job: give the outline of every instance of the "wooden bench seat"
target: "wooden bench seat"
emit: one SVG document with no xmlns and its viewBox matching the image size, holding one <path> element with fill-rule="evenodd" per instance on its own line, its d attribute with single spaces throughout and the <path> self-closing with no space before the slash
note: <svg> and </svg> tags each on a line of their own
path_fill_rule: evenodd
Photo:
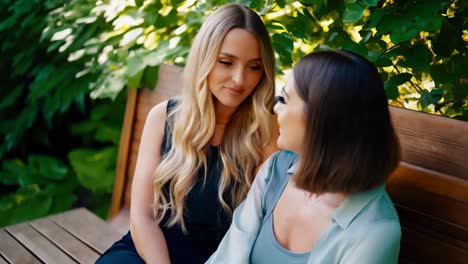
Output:
<svg viewBox="0 0 468 264">
<path fill-rule="evenodd" d="M 27 263 L 56 263 L 60 264 L 73 263 L 94 263 L 101 254 L 105 252 L 110 246 L 114 242 L 122 237 L 122 233 L 118 232 L 85 208 L 79 208 L 62 213 L 35 220 L 28 222 L 5 227 L 0 229 L 0 264 L 5 263 L 16 263 L 20 264 Z"/>
<path fill-rule="evenodd" d="M 398 210 L 403 230 L 400 259 L 400 263 L 468 263 L 468 122 L 461 121 L 394 107 L 390 107 L 393 122 L 399 138 L 402 150 L 402 162 L 387 183 L 387 189 Z M 180 93 L 182 68 L 169 65 L 160 65 L 158 82 L 154 90 L 148 89 L 130 90 L 129 92 L 120 145 L 117 172 L 109 217 L 123 230 L 128 229 L 128 218 L 131 184 L 142 130 L 148 112 L 156 104 Z"/>
</svg>

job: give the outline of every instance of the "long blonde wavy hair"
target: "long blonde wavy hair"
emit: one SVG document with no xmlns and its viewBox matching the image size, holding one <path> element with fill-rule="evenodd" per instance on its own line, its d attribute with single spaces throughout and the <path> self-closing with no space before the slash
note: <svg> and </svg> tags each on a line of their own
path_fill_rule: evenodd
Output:
<svg viewBox="0 0 468 264">
<path fill-rule="evenodd" d="M 244 29 L 253 34 L 259 39 L 264 70 L 263 76 L 255 89 L 241 104 L 231 118 L 225 129 L 223 140 L 219 148 L 223 167 L 223 171 L 219 181 L 218 198 L 225 211 L 230 215 L 232 211 L 230 206 L 235 207 L 245 198 L 254 177 L 254 170 L 262 162 L 262 150 L 271 140 L 272 120 L 271 111 L 274 99 L 274 55 L 269 35 L 261 19 L 255 12 L 240 4 L 227 4 L 214 11 L 205 21 L 194 39 L 184 70 L 184 78 L 181 99 L 175 108 L 168 116 L 170 128 L 172 132 L 172 146 L 168 153 L 163 157 L 154 174 L 154 207 L 160 222 L 169 210 L 171 215 L 166 222 L 166 226 L 181 225 L 182 230 L 187 231 L 183 218 L 184 212 L 185 197 L 197 181 L 197 171 L 203 168 L 205 177 L 207 172 L 207 148 L 215 130 L 216 119 L 212 95 L 207 85 L 207 77 L 217 60 L 223 40 L 228 31 L 234 28 Z M 228 205 L 223 196 L 227 188 L 232 204 Z"/>
</svg>

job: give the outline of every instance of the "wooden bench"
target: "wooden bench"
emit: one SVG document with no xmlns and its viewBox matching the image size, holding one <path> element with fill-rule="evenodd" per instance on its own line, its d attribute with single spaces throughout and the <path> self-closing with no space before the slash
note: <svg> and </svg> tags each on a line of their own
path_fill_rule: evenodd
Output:
<svg viewBox="0 0 468 264">
<path fill-rule="evenodd" d="M 400 259 L 400 263 L 468 263 L 468 123 L 443 117 L 398 108 L 390 107 L 392 118 L 402 146 L 402 163 L 389 180 L 387 188 L 399 212 L 403 232 Z M 161 65 L 156 90 L 142 89 L 129 91 L 119 152 L 117 170 L 111 207 L 109 215 L 115 225 L 128 230 L 128 218 L 131 184 L 142 130 L 148 111 L 156 104 L 180 93 L 182 68 L 168 65 Z"/>
<path fill-rule="evenodd" d="M 29 222 L 10 226 L 0 229 L 0 264 L 5 263 L 55 263 L 59 264 L 74 263 L 94 263 L 101 254 L 110 247 L 111 244 L 122 237 L 122 233 L 118 232 L 85 208 L 79 208 L 63 213 L 46 217 Z"/>
</svg>

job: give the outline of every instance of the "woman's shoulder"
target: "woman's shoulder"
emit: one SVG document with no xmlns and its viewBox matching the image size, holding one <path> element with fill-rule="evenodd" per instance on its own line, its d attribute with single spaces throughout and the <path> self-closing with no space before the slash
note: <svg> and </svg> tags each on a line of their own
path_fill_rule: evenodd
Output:
<svg viewBox="0 0 468 264">
<path fill-rule="evenodd" d="M 165 122 L 166 118 L 171 111 L 176 107 L 179 102 L 178 98 L 171 98 L 169 99 L 161 102 L 152 107 L 149 112 L 148 115 L 147 119 L 150 120 L 156 121 L 156 120 Z"/>
<path fill-rule="evenodd" d="M 168 105 L 171 99 L 160 102 L 151 108 L 148 114 L 148 118 L 152 118 L 152 119 L 156 118 L 161 119 L 159 118 L 163 118 L 165 119 Z"/>
<path fill-rule="evenodd" d="M 399 241 L 401 234 L 401 227 L 398 215 L 394 206 L 387 194 L 384 185 L 375 188 L 377 194 L 359 213 L 351 225 L 350 233 L 354 235 L 354 239 L 371 239 L 370 237 L 375 240 L 383 239 L 395 241 Z"/>
<path fill-rule="evenodd" d="M 296 161 L 298 156 L 293 152 L 285 150 L 281 150 L 276 152 L 272 155 L 272 159 L 270 167 L 271 173 L 271 177 L 276 176 L 283 178 L 294 165 Z"/>
<path fill-rule="evenodd" d="M 269 156 L 260 168 L 257 174 L 257 178 L 262 178 L 267 184 L 273 178 L 277 180 L 284 177 L 288 170 L 292 167 L 295 162 L 297 158 L 296 154 L 289 151 L 281 150 L 275 152 Z"/>
<path fill-rule="evenodd" d="M 145 130 L 149 131 L 148 133 L 153 135 L 157 134 L 162 136 L 164 129 L 164 125 L 166 118 L 166 113 L 167 101 L 164 101 L 152 107 L 148 113 L 146 118 L 145 125 Z"/>
</svg>

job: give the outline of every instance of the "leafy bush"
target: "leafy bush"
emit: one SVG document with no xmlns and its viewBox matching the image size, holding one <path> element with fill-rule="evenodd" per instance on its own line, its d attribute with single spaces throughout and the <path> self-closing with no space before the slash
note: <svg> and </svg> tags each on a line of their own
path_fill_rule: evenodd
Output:
<svg viewBox="0 0 468 264">
<path fill-rule="evenodd" d="M 125 102 L 125 94 L 114 100 L 90 100 L 89 95 L 89 83 L 96 80 L 97 75 L 89 74 L 81 78 L 75 78 L 77 73 L 83 69 L 84 63 L 68 61 L 69 53 L 56 51 L 54 38 L 46 39 L 46 29 L 50 18 L 71 2 L 66 0 L 33 1 L 25 0 L 1 0 L 0 5 L 0 34 L 2 38 L 0 45 L 0 70 L 8 74 L 1 77 L 2 89 L 0 89 L 0 142 L 0 186 L 2 193 L 0 200 L 0 226 L 14 223 L 69 209 L 75 206 L 88 206 L 104 218 L 109 204 L 115 170 L 116 155 Z M 94 1 L 88 1 L 76 9 L 84 12 L 94 7 Z M 93 24 L 86 34 L 90 37 L 99 27 Z M 76 42 L 70 46 L 82 44 Z"/>
<path fill-rule="evenodd" d="M 257 10 L 263 17 L 272 35 L 273 44 L 278 56 L 278 72 L 289 69 L 292 63 L 305 54 L 314 50 L 330 48 L 342 48 L 354 51 L 366 57 L 378 66 L 386 83 L 387 96 L 392 104 L 404 107 L 468 120 L 468 80 L 464 69 L 467 65 L 465 42 L 468 36 L 463 30 L 466 26 L 464 20 L 467 10 L 466 1 L 447 1 L 443 0 L 425 1 L 329 0 L 277 1 L 243 0 L 241 2 Z M 136 87 L 154 84 L 157 67 L 161 62 L 184 64 L 191 40 L 207 14 L 226 1 L 101 1 L 86 14 L 81 13 L 78 20 L 73 16 L 65 16 L 63 12 L 49 23 L 48 31 L 68 33 L 52 39 L 61 46 L 61 52 L 69 52 L 68 61 L 84 60 L 85 66 L 79 76 L 85 76 L 90 73 L 97 73 L 98 79 L 90 84 L 93 97 L 115 97 L 125 86 Z M 89 39 L 83 32 L 90 26 L 83 21 L 92 24 L 105 23 L 104 30 Z M 64 8 L 69 12 L 75 11 L 82 1 L 72 1 Z M 85 43 L 71 47 L 72 42 Z M 52 33 L 45 33 L 47 38 Z"/>
</svg>

